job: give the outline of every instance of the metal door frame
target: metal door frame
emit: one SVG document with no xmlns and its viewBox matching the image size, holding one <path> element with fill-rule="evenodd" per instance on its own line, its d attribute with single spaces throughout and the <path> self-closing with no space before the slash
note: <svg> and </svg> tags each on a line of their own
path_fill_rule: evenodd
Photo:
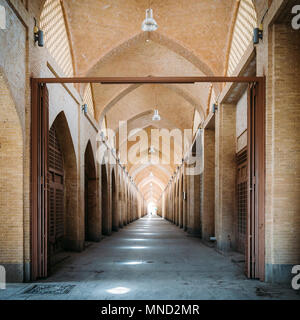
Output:
<svg viewBox="0 0 300 320">
<path fill-rule="evenodd" d="M 251 100 L 248 94 L 248 151 L 249 161 L 252 154 L 252 167 L 249 162 L 248 179 L 249 177 L 248 191 L 248 198 L 253 200 L 248 202 L 248 217 L 256 217 L 255 230 L 254 234 L 249 230 L 251 237 L 248 237 L 247 273 L 248 277 L 257 278 L 264 280 L 265 258 L 265 214 L 264 210 L 265 194 L 265 103 L 265 77 L 217 77 L 205 76 L 203 77 L 93 77 L 51 78 L 31 78 L 31 84 L 32 96 L 31 105 L 31 178 L 31 276 L 32 280 L 47 276 L 47 267 L 41 263 L 41 249 L 45 247 L 45 242 L 39 237 L 42 231 L 47 232 L 41 222 L 47 217 L 47 205 L 45 208 L 45 198 L 47 201 L 45 178 L 38 170 L 47 166 L 47 151 L 45 147 L 47 144 L 48 124 L 45 123 L 45 118 L 48 122 L 48 108 L 44 109 L 43 96 L 46 91 L 46 84 L 87 83 L 112 84 L 182 84 L 205 83 L 248 83 L 250 88 L 255 85 L 255 98 Z M 44 118 L 41 122 L 41 110 L 47 111 L 47 115 L 44 114 Z M 251 102 L 255 101 L 255 109 L 251 108 Z M 255 246 L 250 245 L 254 240 Z M 42 185 L 39 180 L 43 178 Z M 43 133 L 43 139 L 39 136 Z M 45 223 L 47 226 L 47 219 Z"/>
</svg>

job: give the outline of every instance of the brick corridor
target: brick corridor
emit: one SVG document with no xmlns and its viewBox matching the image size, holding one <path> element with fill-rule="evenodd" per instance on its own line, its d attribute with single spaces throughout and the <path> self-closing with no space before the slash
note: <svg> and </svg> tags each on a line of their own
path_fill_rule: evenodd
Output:
<svg viewBox="0 0 300 320">
<path fill-rule="evenodd" d="M 32 288 L 34 284 L 10 284 L 6 290 L 0 290 L 0 299 L 271 299 L 300 299 L 299 295 L 289 289 L 262 283 L 254 280 L 247 280 L 244 276 L 241 268 L 232 262 L 230 257 L 225 257 L 201 243 L 200 239 L 189 236 L 174 225 L 158 217 L 146 217 L 133 223 L 103 240 L 99 243 L 92 243 L 83 253 L 66 253 L 63 261 L 58 264 L 53 275 L 45 281 L 39 283 L 44 285 L 73 286 L 70 292 L 65 294 L 45 294 L 23 293 L 28 289 Z"/>
</svg>

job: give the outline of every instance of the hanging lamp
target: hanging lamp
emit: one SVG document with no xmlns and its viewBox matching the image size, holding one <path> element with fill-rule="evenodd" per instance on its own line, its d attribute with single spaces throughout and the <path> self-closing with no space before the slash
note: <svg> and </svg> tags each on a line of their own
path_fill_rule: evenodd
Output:
<svg viewBox="0 0 300 320">
<path fill-rule="evenodd" d="M 156 22 L 153 17 L 153 11 L 150 7 L 149 9 L 146 9 L 146 17 L 142 24 L 142 27 L 141 27 L 143 31 L 150 32 L 157 30 L 158 26 Z"/>
<path fill-rule="evenodd" d="M 154 112 L 154 114 L 152 118 L 153 121 L 160 121 L 161 119 L 161 118 L 157 109 L 155 109 Z"/>
<path fill-rule="evenodd" d="M 160 117 L 158 109 L 155 109 L 154 112 L 154 114 L 152 118 L 153 121 L 160 121 L 161 119 L 161 117 Z M 153 88 L 155 101 L 155 105 L 157 106 L 157 98 L 155 90 L 155 85 Z"/>
<path fill-rule="evenodd" d="M 153 146 L 150 146 L 149 150 L 149 154 L 151 154 L 155 153 L 155 150 Z"/>
</svg>

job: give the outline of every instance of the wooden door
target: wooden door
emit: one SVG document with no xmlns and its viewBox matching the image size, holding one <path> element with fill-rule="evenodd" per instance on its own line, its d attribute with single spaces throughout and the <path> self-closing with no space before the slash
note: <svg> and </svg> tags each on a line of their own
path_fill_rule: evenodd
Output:
<svg viewBox="0 0 300 320">
<path fill-rule="evenodd" d="M 48 129 L 48 104 L 49 106 L 48 91 L 46 85 L 38 84 L 32 85 L 31 131 L 31 257 L 32 261 L 31 266 L 31 278 L 34 280 L 47 277 L 48 271 L 47 251 L 48 209 Z"/>
<path fill-rule="evenodd" d="M 49 223 L 48 232 L 48 256 L 50 259 L 49 264 L 51 267 L 51 261 L 55 254 L 62 250 L 62 243 L 64 235 L 64 176 L 63 157 L 59 143 L 57 138 L 56 131 L 54 126 L 52 126 L 49 132 L 49 149 L 48 153 L 49 163 L 49 170 L 48 174 L 49 180 L 49 212 L 48 225 Z"/>
<path fill-rule="evenodd" d="M 248 177 L 248 217 L 247 221 L 246 264 L 246 273 L 249 278 L 256 278 L 263 281 L 265 276 L 265 232 L 264 219 L 265 213 L 264 209 L 265 187 L 265 127 L 264 123 L 265 119 L 265 82 L 260 82 L 249 85 L 248 94 Z"/>
</svg>

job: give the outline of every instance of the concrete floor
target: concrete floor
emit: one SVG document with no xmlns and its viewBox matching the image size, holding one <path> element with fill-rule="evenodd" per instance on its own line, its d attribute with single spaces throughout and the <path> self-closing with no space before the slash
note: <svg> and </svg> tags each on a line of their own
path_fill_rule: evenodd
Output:
<svg viewBox="0 0 300 320">
<path fill-rule="evenodd" d="M 232 257 L 222 255 L 202 243 L 200 239 L 188 236 L 185 232 L 167 221 L 155 216 L 151 218 L 146 217 L 133 223 L 99 243 L 94 243 L 81 253 L 65 253 L 65 259 L 57 265 L 53 275 L 39 284 L 66 285 L 75 285 L 68 294 L 41 294 L 23 293 L 35 284 L 9 284 L 6 290 L 0 290 L 0 299 L 60 299 L 185 299 L 300 299 L 300 295 L 291 289 L 262 283 L 258 281 L 246 279 L 240 266 L 232 261 Z"/>
</svg>

